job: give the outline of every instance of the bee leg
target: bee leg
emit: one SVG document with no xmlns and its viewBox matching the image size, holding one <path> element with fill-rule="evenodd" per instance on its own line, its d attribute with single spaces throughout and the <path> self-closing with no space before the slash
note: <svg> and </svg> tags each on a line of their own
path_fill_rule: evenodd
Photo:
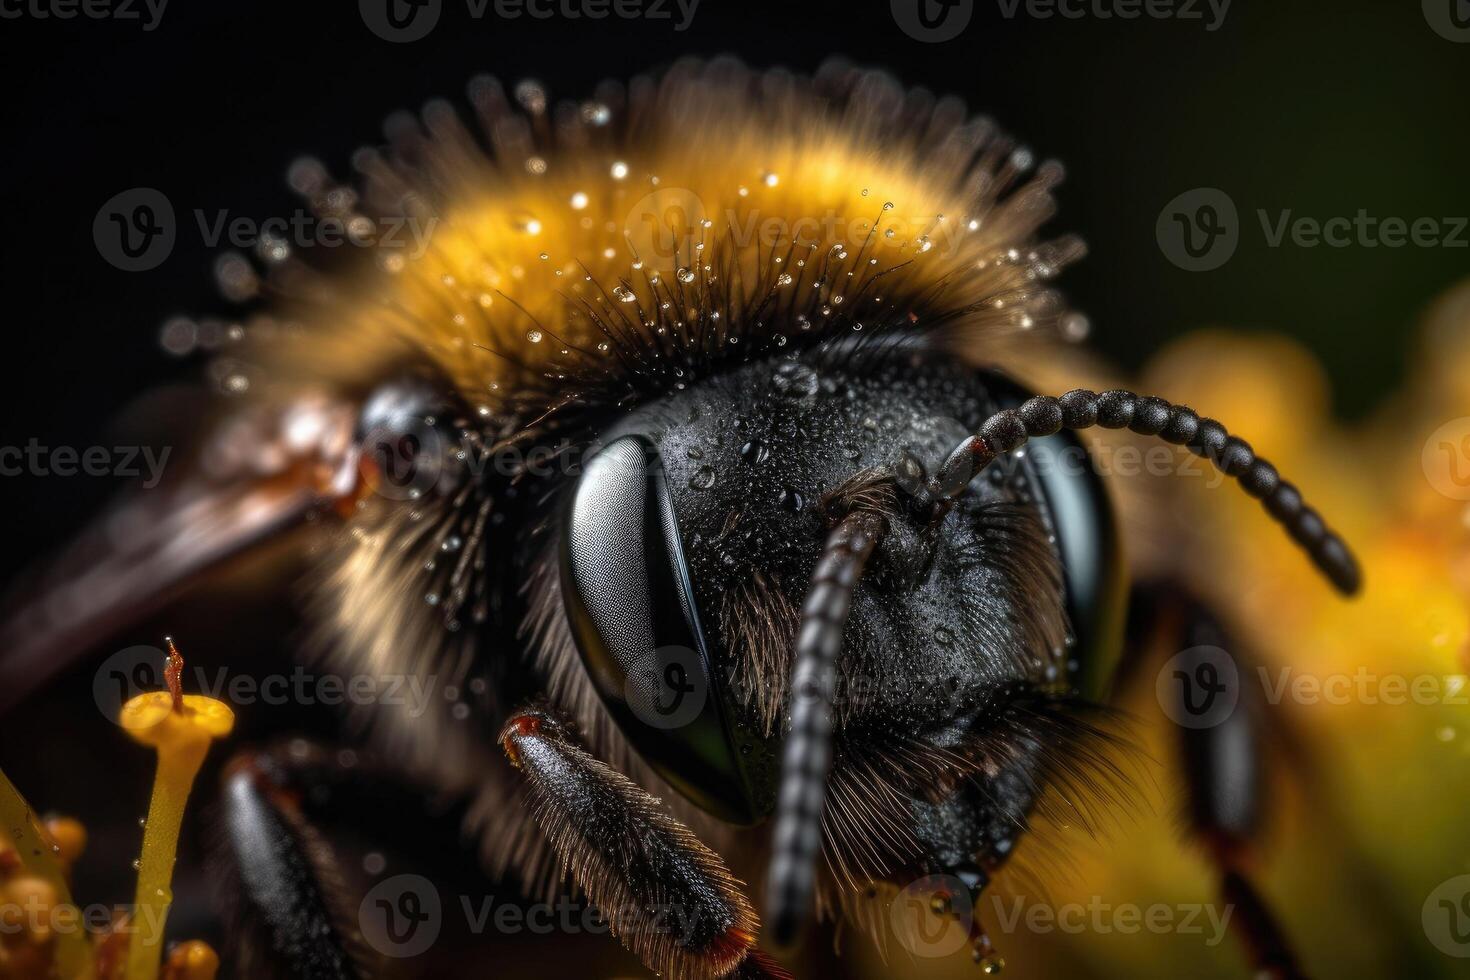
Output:
<svg viewBox="0 0 1470 980">
<path fill-rule="evenodd" d="M 226 956 L 243 977 L 315 977 L 343 980 L 380 976 L 384 964 L 364 941 L 356 911 L 334 850 L 305 811 L 303 801 L 329 792 L 328 781 L 346 779 L 335 754 L 299 741 L 279 750 L 253 750 L 238 754 L 225 766 L 208 867 L 227 921 Z"/>
<path fill-rule="evenodd" d="M 454 939 L 439 940 L 440 925 L 448 925 L 435 884 L 422 875 L 400 873 L 406 869 L 423 869 L 436 883 L 469 887 L 476 877 L 460 834 L 462 814 L 457 803 L 372 755 L 296 739 L 238 753 L 224 767 L 220 797 L 209 816 L 212 827 L 208 872 L 226 921 L 225 954 L 238 976 L 255 978 L 302 977 L 342 980 L 389 977 L 424 970 L 427 956 L 454 955 Z M 384 866 L 400 872 L 373 884 Z"/>
<path fill-rule="evenodd" d="M 1191 597 L 1177 590 L 1165 589 L 1146 600 L 1148 631 L 1178 653 L 1166 665 L 1156 687 L 1167 715 L 1175 722 L 1178 750 L 1186 791 L 1188 828 L 1218 872 L 1220 898 L 1233 911 L 1229 925 L 1250 956 L 1254 976 L 1283 980 L 1304 977 L 1281 923 L 1248 874 L 1254 848 L 1260 837 L 1270 743 L 1266 707 L 1260 685 L 1249 682 L 1255 672 L 1212 614 Z M 1135 634 L 1119 676 L 1125 680 L 1141 672 L 1142 663 L 1158 646 Z"/>
<path fill-rule="evenodd" d="M 660 975 L 692 978 L 789 976 L 756 947 L 758 920 L 751 904 L 721 858 L 699 841 L 686 826 L 669 816 L 656 799 L 625 776 L 589 755 L 562 724 L 544 710 L 528 709 L 513 715 L 501 733 L 501 743 L 512 765 L 522 773 L 544 835 L 623 944 Z"/>
</svg>

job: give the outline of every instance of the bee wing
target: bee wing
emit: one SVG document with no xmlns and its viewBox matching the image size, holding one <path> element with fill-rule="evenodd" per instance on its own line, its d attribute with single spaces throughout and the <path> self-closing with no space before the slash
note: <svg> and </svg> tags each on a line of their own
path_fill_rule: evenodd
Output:
<svg viewBox="0 0 1470 980">
<path fill-rule="evenodd" d="M 280 538 L 312 514 L 351 496 L 357 484 L 357 455 L 353 440 L 354 407 L 312 396 L 275 408 L 260 406 L 232 416 L 211 435 L 185 475 L 151 489 L 134 489 L 48 563 L 21 580 L 0 626 L 0 715 L 96 644 L 150 614 L 196 581 L 203 573 Z"/>
</svg>

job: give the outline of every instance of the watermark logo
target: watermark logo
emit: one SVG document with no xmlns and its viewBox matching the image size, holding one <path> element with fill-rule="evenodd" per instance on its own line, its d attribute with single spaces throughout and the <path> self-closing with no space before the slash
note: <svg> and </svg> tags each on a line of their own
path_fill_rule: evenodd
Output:
<svg viewBox="0 0 1470 980">
<path fill-rule="evenodd" d="M 92 690 L 95 703 L 102 714 L 115 724 L 119 723 L 122 706 L 131 699 L 142 694 L 163 689 L 164 685 L 163 668 L 166 654 L 160 649 L 146 644 L 129 647 L 114 653 L 104 660 L 94 675 Z"/>
<path fill-rule="evenodd" d="M 1431 28 L 1439 35 L 1447 40 L 1457 43 L 1470 43 L 1470 0 L 1422 0 L 1423 15 Z"/>
<path fill-rule="evenodd" d="M 1470 417 L 1460 417 L 1443 424 L 1430 435 L 1422 449 L 1421 462 L 1426 478 L 1434 489 L 1448 498 L 1456 500 L 1470 500 Z"/>
<path fill-rule="evenodd" d="M 708 696 L 708 682 L 698 652 L 687 647 L 671 645 L 655 648 L 651 665 L 630 672 L 625 682 L 625 698 L 633 713 L 648 726 L 660 729 L 674 729 L 690 724 L 701 714 Z"/>
<path fill-rule="evenodd" d="M 1435 888 L 1426 899 L 1421 912 L 1421 920 L 1426 936 L 1437 949 L 1449 956 L 1459 958 L 1470 958 L 1470 873 L 1448 879 Z"/>
<path fill-rule="evenodd" d="M 419 955 L 428 950 L 437 939 L 443 923 L 442 908 L 438 891 L 426 877 L 413 874 L 399 874 L 386 879 L 367 892 L 359 906 L 359 923 L 364 940 L 380 954 L 394 958 L 407 958 Z"/>
<path fill-rule="evenodd" d="M 98 211 L 93 223 L 93 235 L 96 246 L 103 258 L 116 268 L 131 272 L 152 270 L 166 260 L 175 245 L 177 231 L 173 207 L 165 194 L 153 188 L 139 187 L 123 191 L 109 199 Z"/>
<path fill-rule="evenodd" d="M 690 190 L 670 187 L 657 189 L 635 203 L 624 220 L 624 236 L 636 260 L 642 262 L 646 271 L 670 274 L 683 264 L 691 265 L 695 262 L 696 246 L 702 239 L 702 232 L 707 228 L 705 210 L 701 199 Z"/>
<path fill-rule="evenodd" d="M 370 31 L 383 40 L 395 43 L 409 43 L 426 37 L 438 23 L 442 10 L 442 0 L 359 0 L 359 11 L 363 21 Z"/>
<path fill-rule="evenodd" d="M 974 13 L 974 0 L 890 0 L 890 8 L 894 21 L 905 34 L 917 41 L 928 43 L 939 43 L 952 40 L 967 28 Z"/>
<path fill-rule="evenodd" d="M 1209 728 L 1221 724 L 1233 714 L 1240 696 L 1240 677 L 1236 663 L 1227 651 L 1215 646 L 1197 646 L 1171 657 L 1156 677 L 1156 695 L 1161 706 L 1168 717 L 1180 726 L 1197 729 Z"/>
<path fill-rule="evenodd" d="M 974 915 L 973 898 L 967 886 L 956 876 L 935 874 L 916 880 L 898 892 L 889 907 L 890 923 L 900 942 L 914 955 L 926 958 L 940 958 L 950 956 L 969 945 Z"/>
<path fill-rule="evenodd" d="M 1167 259 L 1182 270 L 1197 272 L 1217 269 L 1233 256 L 1239 241 L 1240 229 L 1237 211 L 1231 198 L 1222 189 L 1203 187 L 1187 191 L 1170 200 L 1161 211 L 1156 224 L 1156 240 Z"/>
<path fill-rule="evenodd" d="M 436 486 L 445 470 L 445 441 L 433 423 L 424 417 L 408 415 L 390 419 L 373 426 L 363 438 L 360 449 L 359 471 L 366 486 L 385 499 L 401 501 L 419 498 Z"/>
</svg>

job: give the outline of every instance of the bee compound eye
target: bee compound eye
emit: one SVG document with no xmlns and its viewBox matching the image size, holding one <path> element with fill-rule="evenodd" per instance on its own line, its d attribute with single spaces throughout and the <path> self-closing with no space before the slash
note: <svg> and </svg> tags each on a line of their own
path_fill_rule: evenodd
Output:
<svg viewBox="0 0 1470 980">
<path fill-rule="evenodd" d="M 695 600 L 674 506 L 657 448 L 644 436 L 628 435 L 615 439 L 592 457 L 564 504 L 561 527 L 561 584 L 572 635 L 598 694 L 636 750 L 668 783 L 709 812 L 735 823 L 750 823 L 759 818 L 748 778 L 740 763 Z"/>
</svg>

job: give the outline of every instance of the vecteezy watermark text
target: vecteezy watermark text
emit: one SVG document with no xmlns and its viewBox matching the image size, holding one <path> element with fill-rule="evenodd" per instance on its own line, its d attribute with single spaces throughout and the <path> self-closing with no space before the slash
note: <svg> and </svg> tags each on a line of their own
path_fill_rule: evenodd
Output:
<svg viewBox="0 0 1470 980">
<path fill-rule="evenodd" d="M 1206 32 L 1214 32 L 1222 26 L 1233 0 L 995 0 L 1003 18 L 1013 19 L 1020 15 L 1042 20 L 1058 17 L 1064 19 L 1128 20 L 1145 19 L 1189 21 L 1203 21 Z"/>
<path fill-rule="evenodd" d="M 0 19 L 70 20 L 78 17 L 95 20 L 140 21 L 144 32 L 150 32 L 157 29 L 169 0 L 0 0 Z"/>
<path fill-rule="evenodd" d="M 537 20 L 563 19 L 601 21 L 609 18 L 671 22 L 676 32 L 688 30 L 701 0 L 463 0 L 468 18 L 478 21 L 491 18 L 512 21 L 525 17 Z M 444 0 L 359 0 L 359 14 L 371 33 L 388 42 L 405 43 L 421 40 L 435 29 L 444 10 Z"/>
<path fill-rule="evenodd" d="M 9 477 L 28 475 L 40 477 L 105 476 L 132 478 L 146 475 L 142 487 L 149 489 L 155 487 L 161 478 L 172 448 L 164 445 L 160 450 L 150 446 L 92 446 L 81 449 L 71 446 L 46 446 L 33 436 L 24 446 L 0 446 L 0 476 Z"/>
</svg>

